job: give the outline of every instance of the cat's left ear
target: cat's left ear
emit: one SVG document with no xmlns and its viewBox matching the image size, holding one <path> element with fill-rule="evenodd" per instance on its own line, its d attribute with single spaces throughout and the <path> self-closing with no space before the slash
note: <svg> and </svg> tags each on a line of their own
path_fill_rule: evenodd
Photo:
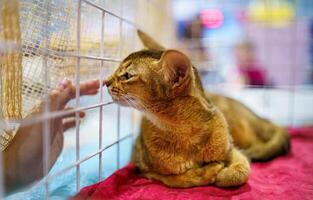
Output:
<svg viewBox="0 0 313 200">
<path fill-rule="evenodd" d="M 164 51 L 165 49 L 162 45 L 157 42 L 151 37 L 144 32 L 139 29 L 138 28 L 137 33 L 141 41 L 145 47 L 146 48 L 150 50 L 153 50 Z"/>
<path fill-rule="evenodd" d="M 173 86 L 173 87 L 177 87 L 183 85 L 190 79 L 190 75 L 191 69 L 192 67 L 191 62 L 187 56 L 181 52 L 176 50 L 166 50 L 162 55 L 159 64 L 160 64 L 164 74 L 166 81 L 170 82 Z"/>
</svg>

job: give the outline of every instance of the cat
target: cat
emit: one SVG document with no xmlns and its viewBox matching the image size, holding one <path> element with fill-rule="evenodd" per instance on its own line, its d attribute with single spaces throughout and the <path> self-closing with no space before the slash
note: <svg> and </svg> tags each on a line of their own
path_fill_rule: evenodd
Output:
<svg viewBox="0 0 313 200">
<path fill-rule="evenodd" d="M 287 131 L 269 121 L 258 116 L 248 108 L 239 102 L 233 99 L 204 91 L 196 68 L 192 66 L 190 59 L 183 53 L 177 50 L 166 49 L 139 29 L 138 34 L 146 49 L 131 54 L 123 60 L 119 67 L 105 82 L 109 92 L 115 102 L 123 106 L 130 106 L 142 112 L 143 116 L 140 133 L 136 140 L 133 151 L 132 161 L 145 177 L 160 181 L 166 185 L 172 187 L 186 188 L 211 184 L 221 187 L 239 186 L 247 182 L 250 171 L 250 159 L 254 161 L 265 161 L 287 152 L 289 148 L 289 137 Z"/>
</svg>

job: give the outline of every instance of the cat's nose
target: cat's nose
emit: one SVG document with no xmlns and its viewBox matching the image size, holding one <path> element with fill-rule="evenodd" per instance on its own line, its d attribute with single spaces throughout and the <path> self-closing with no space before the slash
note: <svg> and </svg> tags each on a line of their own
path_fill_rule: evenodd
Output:
<svg viewBox="0 0 313 200">
<path fill-rule="evenodd" d="M 108 88 L 112 83 L 113 82 L 112 79 L 107 79 L 109 80 L 104 80 L 103 83 L 104 86 L 105 84 Z"/>
</svg>

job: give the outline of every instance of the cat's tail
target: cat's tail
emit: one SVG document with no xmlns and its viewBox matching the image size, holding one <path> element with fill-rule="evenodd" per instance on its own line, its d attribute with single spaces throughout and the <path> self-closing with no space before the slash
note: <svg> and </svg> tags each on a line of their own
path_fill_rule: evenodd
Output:
<svg viewBox="0 0 313 200">
<path fill-rule="evenodd" d="M 277 156 L 285 154 L 289 152 L 290 148 L 290 137 L 287 130 L 284 128 L 279 127 L 275 127 L 272 132 L 272 138 L 265 142 L 260 141 L 254 144 L 249 148 L 243 151 L 251 160 L 252 161 L 266 161 L 271 159 Z"/>
</svg>

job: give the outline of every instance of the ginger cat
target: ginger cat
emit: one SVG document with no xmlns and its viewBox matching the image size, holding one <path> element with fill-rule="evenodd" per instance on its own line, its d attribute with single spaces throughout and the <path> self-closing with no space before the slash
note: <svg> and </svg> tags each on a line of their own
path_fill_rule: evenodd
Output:
<svg viewBox="0 0 313 200">
<path fill-rule="evenodd" d="M 281 128 L 266 120 L 259 117 L 244 105 L 233 99 L 204 91 L 197 70 L 192 65 L 188 57 L 180 51 L 174 50 L 166 50 L 143 32 L 138 31 L 139 36 L 147 49 L 130 54 L 121 64 L 113 75 L 105 81 L 110 94 L 115 102 L 121 105 L 130 106 L 142 112 L 144 116 L 142 120 L 141 131 L 137 139 L 133 152 L 132 160 L 145 177 L 158 180 L 171 187 L 189 187 L 212 184 L 222 187 L 237 186 L 243 184 L 248 180 L 250 168 L 249 159 L 256 160 L 268 160 L 289 150 L 289 137 L 285 129 Z"/>
</svg>

